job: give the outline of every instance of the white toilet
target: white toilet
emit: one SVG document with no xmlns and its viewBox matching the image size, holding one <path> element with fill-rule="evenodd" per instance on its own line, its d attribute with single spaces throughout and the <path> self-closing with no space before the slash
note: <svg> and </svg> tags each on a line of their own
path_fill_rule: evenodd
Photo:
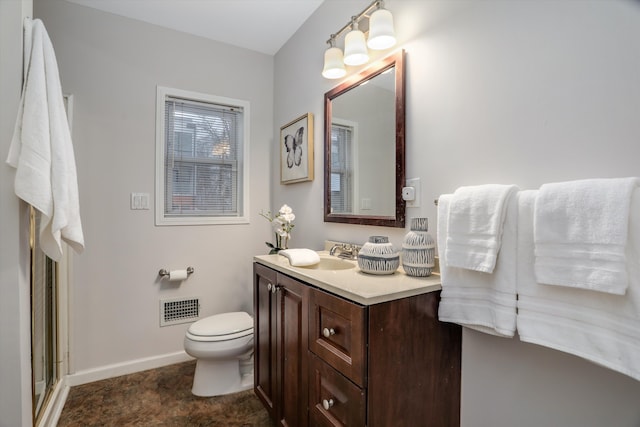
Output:
<svg viewBox="0 0 640 427">
<path fill-rule="evenodd" d="M 189 327 L 184 340 L 184 347 L 186 352 L 197 359 L 192 389 L 192 393 L 197 396 L 207 397 L 227 394 L 249 389 L 253 387 L 253 350 L 254 338 L 253 319 L 247 312 L 232 312 L 214 315 L 197 321 Z"/>
</svg>

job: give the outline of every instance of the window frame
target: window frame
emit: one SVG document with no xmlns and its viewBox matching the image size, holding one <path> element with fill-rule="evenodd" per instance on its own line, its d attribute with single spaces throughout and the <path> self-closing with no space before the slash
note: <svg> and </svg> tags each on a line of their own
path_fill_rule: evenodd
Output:
<svg viewBox="0 0 640 427">
<path fill-rule="evenodd" d="M 247 101 L 161 86 L 157 86 L 156 107 L 156 159 L 155 194 L 155 226 L 206 225 L 244 224 L 249 223 L 249 177 L 250 161 L 249 157 L 250 149 L 250 103 Z M 238 157 L 238 168 L 241 168 L 241 172 L 237 172 L 237 180 L 241 181 L 237 188 L 241 194 L 235 194 L 238 198 L 238 214 L 233 216 L 201 215 L 172 217 L 165 214 L 165 154 L 166 146 L 165 123 L 165 102 L 169 98 L 176 98 L 190 101 L 223 106 L 229 106 L 242 108 L 242 137 L 238 148 L 241 153 Z"/>
<path fill-rule="evenodd" d="M 332 120 L 332 128 L 331 133 L 333 133 L 333 126 L 348 129 L 351 134 L 351 140 L 346 154 L 351 157 L 351 169 L 345 169 L 341 179 L 345 179 L 343 175 L 348 175 L 347 181 L 349 185 L 345 188 L 348 192 L 345 197 L 350 199 L 351 211 L 337 212 L 337 214 L 346 215 L 353 215 L 359 213 L 360 210 L 358 202 L 359 198 L 359 170 L 357 161 L 354 159 L 358 159 L 359 141 L 359 134 L 358 123 L 350 120 L 334 117 Z M 334 173 L 329 164 L 330 171 L 330 175 Z M 330 211 L 333 213 L 333 206 Z"/>
</svg>

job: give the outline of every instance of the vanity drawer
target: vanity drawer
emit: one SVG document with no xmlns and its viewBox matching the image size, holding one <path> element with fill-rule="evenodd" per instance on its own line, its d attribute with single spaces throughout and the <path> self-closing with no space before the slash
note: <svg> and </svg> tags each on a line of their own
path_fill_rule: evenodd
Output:
<svg viewBox="0 0 640 427">
<path fill-rule="evenodd" d="M 365 387 L 366 353 L 366 311 L 364 307 L 319 290 L 314 289 L 310 296 L 309 348 L 324 361 L 361 387 Z"/>
<path fill-rule="evenodd" d="M 365 392 L 342 375 L 311 353 L 309 353 L 310 365 L 309 392 L 310 426 L 349 426 L 360 427 L 365 425 Z"/>
</svg>

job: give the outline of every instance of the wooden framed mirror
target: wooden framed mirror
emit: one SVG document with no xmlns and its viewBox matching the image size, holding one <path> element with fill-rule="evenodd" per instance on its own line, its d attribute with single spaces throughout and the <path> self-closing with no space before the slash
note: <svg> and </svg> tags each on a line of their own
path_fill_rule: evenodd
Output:
<svg viewBox="0 0 640 427">
<path fill-rule="evenodd" d="M 378 61 L 345 81 L 325 94 L 324 147 L 325 151 L 324 174 L 324 221 L 355 224 L 397 227 L 405 227 L 405 203 L 402 197 L 402 189 L 405 185 L 405 109 L 404 50 L 400 51 Z"/>
</svg>

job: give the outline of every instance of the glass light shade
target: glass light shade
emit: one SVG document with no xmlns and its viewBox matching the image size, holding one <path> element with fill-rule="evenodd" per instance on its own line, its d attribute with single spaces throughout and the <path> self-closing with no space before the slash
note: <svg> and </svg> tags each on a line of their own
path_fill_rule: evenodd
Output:
<svg viewBox="0 0 640 427">
<path fill-rule="evenodd" d="M 340 78 L 346 75 L 346 71 L 343 60 L 343 54 L 340 48 L 334 47 L 330 47 L 325 51 L 324 60 L 324 67 L 322 72 L 322 76 L 329 79 L 333 79 Z"/>
<path fill-rule="evenodd" d="M 368 47 L 375 50 L 383 50 L 391 47 L 395 45 L 396 41 L 392 13 L 385 9 L 378 9 L 371 15 L 369 23 L 370 24 L 369 35 L 367 43 Z"/>
<path fill-rule="evenodd" d="M 347 34 L 345 38 L 345 44 L 344 63 L 353 66 L 360 65 L 366 63 L 369 59 L 364 33 L 360 30 L 354 29 Z"/>
</svg>

